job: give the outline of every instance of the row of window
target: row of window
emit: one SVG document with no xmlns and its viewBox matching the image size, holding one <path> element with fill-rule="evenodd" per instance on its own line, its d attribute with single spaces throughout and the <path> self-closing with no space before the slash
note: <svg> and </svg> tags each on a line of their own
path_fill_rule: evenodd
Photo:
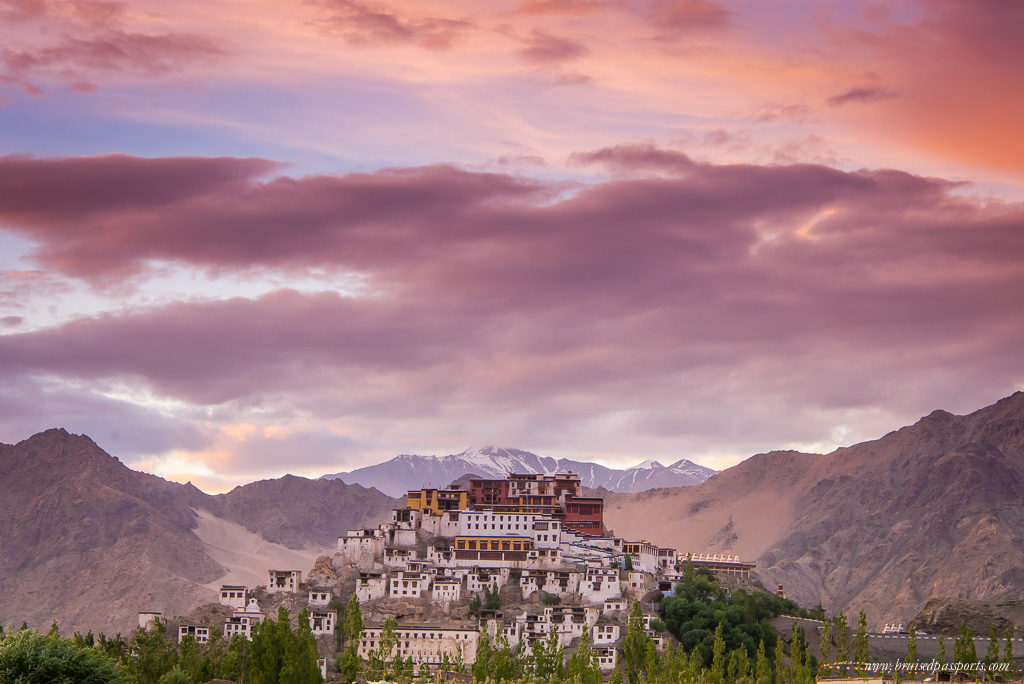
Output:
<svg viewBox="0 0 1024 684">
<path fill-rule="evenodd" d="M 481 550 L 504 551 L 511 550 L 516 551 L 531 550 L 533 546 L 532 540 L 525 539 L 521 540 L 475 539 L 456 539 L 456 550 Z"/>
</svg>

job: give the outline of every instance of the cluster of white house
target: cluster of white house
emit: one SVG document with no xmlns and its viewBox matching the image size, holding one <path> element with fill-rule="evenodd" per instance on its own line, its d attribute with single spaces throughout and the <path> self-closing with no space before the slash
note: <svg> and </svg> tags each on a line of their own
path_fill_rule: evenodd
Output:
<svg viewBox="0 0 1024 684">
<path fill-rule="evenodd" d="M 247 587 L 239 585 L 222 585 L 219 591 L 219 603 L 233 609 L 232 614 L 223 623 L 223 636 L 228 639 L 237 635 L 248 639 L 252 638 L 253 629 L 266 618 L 266 614 L 262 611 L 256 598 L 251 595 Z M 334 634 L 338 613 L 327 608 L 333 597 L 333 591 L 327 588 L 314 587 L 308 590 L 308 620 L 311 631 L 316 636 Z M 301 592 L 302 572 L 298 570 L 268 570 L 267 593 L 297 593 Z M 181 622 L 178 629 L 178 643 L 190 635 L 198 643 L 207 643 L 210 638 L 210 626 Z M 140 628 L 149 629 L 159 620 L 164 620 L 161 612 L 143 611 L 138 614 Z"/>
<path fill-rule="evenodd" d="M 489 589 L 517 588 L 512 596 L 526 601 L 539 594 L 558 597 L 559 606 L 546 599 L 539 610 L 526 609 L 514 616 L 484 608 L 475 624 L 399 625 L 397 653 L 419 665 L 449 662 L 474 663 L 481 633 L 504 637 L 512 647 L 531 643 L 555 631 L 564 647 L 579 638 L 587 627 L 602 669 L 615 668 L 624 612 L 651 590 L 670 593 L 688 561 L 724 576 L 746 579 L 754 566 L 730 555 L 682 553 L 641 540 L 633 542 L 605 534 L 602 499 L 580 496 L 579 476 L 571 475 L 514 475 L 505 480 L 472 480 L 469 491 L 428 489 L 409 491 L 404 507 L 393 510 L 391 520 L 373 529 L 350 530 L 338 538 L 336 564 L 348 566 L 358 572 L 354 594 L 362 604 L 385 599 L 425 599 L 442 606 L 466 600 Z M 338 614 L 327 608 L 333 597 L 332 589 L 303 585 L 299 570 L 268 570 L 267 592 L 308 593 L 309 627 L 316 636 L 334 633 Z M 224 635 L 251 638 L 253 627 L 266 617 L 245 586 L 222 586 L 219 602 L 234 609 L 224 623 Z M 364 659 L 379 645 L 381 625 L 366 627 L 358 645 Z M 197 642 L 209 641 L 209 626 L 180 624 L 179 640 L 191 635 Z M 645 627 L 658 646 L 663 646 L 663 636 L 649 628 L 653 615 L 645 615 Z M 139 613 L 140 627 L 147 628 L 160 614 Z"/>
</svg>

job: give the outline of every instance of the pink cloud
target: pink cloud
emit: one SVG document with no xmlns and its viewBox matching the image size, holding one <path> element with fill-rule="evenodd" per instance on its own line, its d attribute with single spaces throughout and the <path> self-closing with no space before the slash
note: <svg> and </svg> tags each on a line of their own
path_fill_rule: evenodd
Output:
<svg viewBox="0 0 1024 684">
<path fill-rule="evenodd" d="M 464 33 L 474 28 L 473 22 L 467 20 L 408 13 L 404 14 L 387 5 L 356 0 L 324 0 L 319 4 L 328 11 L 327 17 L 316 22 L 317 27 L 331 34 L 338 35 L 352 44 L 370 46 L 401 44 L 414 44 L 427 49 L 444 50 L 453 46 Z"/>
<path fill-rule="evenodd" d="M 125 5 L 113 2 L 53 3 L 42 1 L 3 2 L 0 12 L 10 20 L 7 32 L 0 31 L 7 45 L 0 52 L 0 81 L 19 87 L 32 94 L 42 93 L 42 84 L 54 81 L 85 91 L 96 89 L 97 80 L 112 75 L 129 74 L 153 77 L 178 72 L 182 67 L 223 57 L 227 53 L 221 44 L 205 36 L 181 31 L 145 32 L 134 29 L 126 18 Z"/>
<path fill-rule="evenodd" d="M 580 42 L 563 37 L 556 36 L 540 30 L 534 30 L 525 41 L 523 46 L 518 53 L 527 61 L 542 64 L 558 63 L 579 58 L 587 53 L 587 48 Z"/>
<path fill-rule="evenodd" d="M 898 94 L 888 89 L 875 87 L 856 87 L 837 94 L 828 98 L 827 103 L 834 107 L 841 106 L 850 102 L 867 103 L 876 102 L 893 98 L 898 97 Z"/>
<path fill-rule="evenodd" d="M 686 436 L 706 445 L 728 433 L 728 423 L 694 420 L 714 406 L 753 421 L 769 420 L 764 411 L 742 404 L 758 396 L 793 407 L 792 417 L 748 431 L 762 440 L 785 433 L 819 439 L 838 413 L 875 408 L 913 413 L 936 406 L 980 405 L 1024 379 L 1020 355 L 1022 302 L 1011 294 L 1024 290 L 1024 207 L 974 202 L 953 194 L 955 183 L 889 170 L 842 171 L 818 165 L 716 165 L 694 162 L 680 153 L 642 145 L 611 148 L 578 156 L 622 171 L 616 178 L 577 188 L 530 179 L 437 166 L 345 175 L 263 179 L 270 162 L 225 159 L 145 160 L 126 158 L 0 161 L 0 177 L 27 179 L 0 199 L 1 220 L 39 243 L 37 258 L 56 270 L 100 281 L 114 273 L 145 273 L 148 259 L 223 270 L 325 268 L 364 273 L 373 295 L 358 297 L 280 290 L 255 299 L 179 303 L 80 319 L 52 329 L 0 336 L 0 368 L 7 377 L 55 376 L 88 383 L 124 382 L 197 405 L 255 406 L 328 419 L 412 421 L 427 418 L 449 431 L 486 413 L 516 423 L 506 434 L 557 434 L 603 416 L 627 413 L 665 438 Z M 87 192 L 98 174 L 127 182 L 116 195 Z M 672 172 L 663 177 L 630 173 L 630 167 Z"/>
</svg>

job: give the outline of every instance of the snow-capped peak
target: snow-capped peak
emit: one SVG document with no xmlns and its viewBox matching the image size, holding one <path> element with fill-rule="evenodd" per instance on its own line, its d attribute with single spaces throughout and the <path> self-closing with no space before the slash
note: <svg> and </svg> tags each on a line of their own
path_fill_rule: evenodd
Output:
<svg viewBox="0 0 1024 684">
<path fill-rule="evenodd" d="M 503 478 L 512 473 L 542 473 L 547 475 L 570 472 L 580 475 L 583 486 L 593 488 L 603 487 L 613 491 L 642 491 L 649 488 L 693 485 L 703 481 L 716 472 L 682 459 L 668 467 L 655 460 L 651 459 L 625 470 L 617 470 L 594 463 L 544 457 L 520 449 L 501 447 L 492 444 L 467 449 L 459 453 L 442 456 L 403 455 L 386 462 L 348 472 L 325 475 L 326 479 L 339 478 L 348 483 L 357 483 L 375 487 L 392 496 L 402 496 L 406 490 L 428 486 L 444 486 L 467 474 L 487 478 Z"/>
<path fill-rule="evenodd" d="M 666 467 L 658 461 L 652 459 L 648 459 L 637 465 L 631 467 L 627 470 L 642 470 L 661 469 Z"/>
</svg>

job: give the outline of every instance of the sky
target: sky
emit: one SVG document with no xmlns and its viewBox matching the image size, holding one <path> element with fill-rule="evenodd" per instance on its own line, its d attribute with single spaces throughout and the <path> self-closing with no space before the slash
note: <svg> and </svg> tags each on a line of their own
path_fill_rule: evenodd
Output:
<svg viewBox="0 0 1024 684">
<path fill-rule="evenodd" d="M 178 0 L 0 0 L 0 442 L 15 443 L 51 426 L 86 435 L 133 467 L 215 491 L 288 472 L 309 476 L 361 467 L 403 453 L 444 454 L 487 443 L 625 468 L 651 457 L 667 464 L 683 457 L 720 469 L 772 448 L 824 451 L 880 436 L 938 408 L 966 413 L 1024 388 L 1024 8 L 1006 0 L 734 0 Z"/>
</svg>

